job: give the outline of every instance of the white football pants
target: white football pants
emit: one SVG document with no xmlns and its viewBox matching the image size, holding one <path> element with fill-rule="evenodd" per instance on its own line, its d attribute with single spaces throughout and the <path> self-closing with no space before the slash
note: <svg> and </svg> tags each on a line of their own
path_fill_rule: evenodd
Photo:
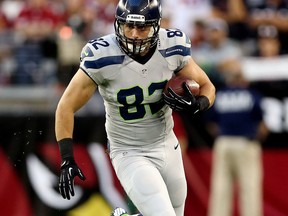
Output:
<svg viewBox="0 0 288 216">
<path fill-rule="evenodd" d="M 184 170 L 182 160 L 180 144 L 172 132 L 165 141 L 159 145 L 156 146 L 150 145 L 150 147 L 144 146 L 132 148 L 124 148 L 120 150 L 111 150 L 110 155 L 116 174 L 129 197 L 143 216 L 184 216 L 184 208 L 187 192 L 187 188 Z"/>
</svg>

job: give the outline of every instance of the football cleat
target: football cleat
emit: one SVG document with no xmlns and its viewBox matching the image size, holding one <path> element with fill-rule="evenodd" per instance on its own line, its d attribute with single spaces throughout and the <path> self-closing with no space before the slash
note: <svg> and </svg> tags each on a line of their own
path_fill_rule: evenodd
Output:
<svg viewBox="0 0 288 216">
<path fill-rule="evenodd" d="M 110 216 L 144 216 L 141 214 L 136 214 L 130 215 L 123 209 L 118 207 L 114 209 Z"/>
<path fill-rule="evenodd" d="M 116 208 L 112 211 L 111 216 L 129 216 L 125 210 L 121 208 Z"/>
</svg>

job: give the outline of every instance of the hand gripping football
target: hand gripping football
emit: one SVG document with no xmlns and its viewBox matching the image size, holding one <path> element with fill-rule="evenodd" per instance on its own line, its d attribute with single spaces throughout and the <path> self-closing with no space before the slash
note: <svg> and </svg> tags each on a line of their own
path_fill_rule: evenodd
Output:
<svg viewBox="0 0 288 216">
<path fill-rule="evenodd" d="M 188 79 L 188 78 L 178 76 L 174 76 L 168 81 L 164 89 L 164 93 L 168 95 L 169 95 L 168 91 L 168 87 L 170 87 L 174 92 L 180 96 L 184 96 L 185 94 L 185 92 L 183 88 L 183 83 L 186 82 L 189 87 L 190 90 L 192 94 L 196 96 L 199 95 L 200 91 L 200 87 L 198 83 L 196 81 Z"/>
</svg>

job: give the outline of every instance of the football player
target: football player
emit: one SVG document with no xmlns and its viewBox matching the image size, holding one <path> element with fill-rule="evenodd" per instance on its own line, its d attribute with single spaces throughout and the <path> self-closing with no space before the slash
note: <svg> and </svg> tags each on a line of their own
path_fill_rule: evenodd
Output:
<svg viewBox="0 0 288 216">
<path fill-rule="evenodd" d="M 115 33 L 91 40 L 82 49 L 80 67 L 63 94 L 57 106 L 55 124 L 56 138 L 59 144 L 62 161 L 59 188 L 60 192 L 64 199 L 70 199 L 74 194 L 74 178 L 77 176 L 84 180 L 84 176 L 73 157 L 73 137 L 74 115 L 76 111 L 86 104 L 97 89 L 103 98 L 106 112 L 106 122 L 105 126 L 107 133 L 109 154 L 117 176 L 126 192 L 139 211 L 145 216 L 167 215 L 172 216 L 183 216 L 185 200 L 187 192 L 185 175 L 182 162 L 180 146 L 173 130 L 172 108 L 176 110 L 183 110 L 194 113 L 208 109 L 215 101 L 215 88 L 205 73 L 192 59 L 190 55 L 190 42 L 188 37 L 181 31 L 177 29 L 160 29 L 161 13 L 161 6 L 159 0 L 120 0 L 116 9 L 115 28 Z M 179 96 L 170 89 L 168 94 L 164 95 L 162 93 L 166 83 L 173 75 L 182 76 L 195 80 L 200 86 L 200 96 L 195 97 L 189 92 L 189 88 L 184 85 L 186 96 Z M 126 211 L 118 208 L 112 212 L 113 216 L 127 215 Z"/>
</svg>

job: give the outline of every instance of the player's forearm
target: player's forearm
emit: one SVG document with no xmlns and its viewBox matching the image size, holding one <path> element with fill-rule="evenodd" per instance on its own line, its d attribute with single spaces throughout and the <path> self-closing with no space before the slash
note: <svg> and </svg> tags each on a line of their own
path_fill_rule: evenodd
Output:
<svg viewBox="0 0 288 216">
<path fill-rule="evenodd" d="M 215 89 L 214 85 L 209 82 L 205 83 L 205 84 L 201 86 L 199 95 L 203 95 L 207 97 L 209 101 L 209 107 L 210 107 L 214 104 L 215 98 L 215 93 L 216 89 Z"/>
<path fill-rule="evenodd" d="M 74 125 L 74 113 L 72 110 L 66 109 L 60 105 L 58 105 L 55 115 L 55 131 L 56 139 L 57 141 L 61 140 L 65 138 L 72 138 Z"/>
</svg>

